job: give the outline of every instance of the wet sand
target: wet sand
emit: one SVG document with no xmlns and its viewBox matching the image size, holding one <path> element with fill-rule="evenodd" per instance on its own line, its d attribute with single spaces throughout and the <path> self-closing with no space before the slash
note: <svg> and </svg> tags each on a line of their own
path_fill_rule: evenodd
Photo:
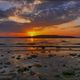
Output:
<svg viewBox="0 0 80 80">
<path fill-rule="evenodd" d="M 13 52 L 8 50 L 9 51 L 0 51 L 0 80 L 27 80 L 80 80 L 80 51 L 54 51 L 55 50 L 51 51 L 24 51 L 21 52 L 17 51 Z"/>
</svg>

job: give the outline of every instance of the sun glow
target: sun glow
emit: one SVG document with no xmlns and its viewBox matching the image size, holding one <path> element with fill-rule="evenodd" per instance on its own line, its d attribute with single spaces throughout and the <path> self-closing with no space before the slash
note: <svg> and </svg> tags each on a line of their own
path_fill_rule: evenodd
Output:
<svg viewBox="0 0 80 80">
<path fill-rule="evenodd" d="M 36 31 L 30 31 L 26 33 L 29 35 L 27 36 L 33 36 L 31 37 L 36 36 L 40 34 Z"/>
</svg>

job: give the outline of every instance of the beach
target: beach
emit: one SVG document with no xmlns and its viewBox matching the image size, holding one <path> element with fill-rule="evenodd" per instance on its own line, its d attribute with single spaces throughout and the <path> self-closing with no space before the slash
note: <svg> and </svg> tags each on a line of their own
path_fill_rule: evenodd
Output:
<svg viewBox="0 0 80 80">
<path fill-rule="evenodd" d="M 32 43 L 27 41 L 27 43 L 24 44 L 22 42 L 25 42 L 23 40 L 19 40 L 20 42 L 16 42 L 15 44 L 14 41 L 12 41 L 13 39 L 11 40 L 11 39 L 6 39 L 7 42 L 3 44 L 2 42 L 0 43 L 0 80 L 80 80 L 80 47 L 77 48 L 71 48 L 69 47 L 69 48 L 60 48 L 60 45 L 63 45 L 66 46 L 65 44 L 66 44 L 66 42 L 65 41 L 63 42 L 64 39 L 62 40 L 61 38 L 62 43 L 60 42 L 60 44 L 59 43 L 57 44 L 57 43 L 54 44 L 55 41 L 57 41 L 55 39 L 53 40 L 53 39 L 49 39 L 49 41 L 48 44 L 46 44 L 46 45 L 44 49 L 43 47 L 37 48 L 37 47 L 30 47 L 34 45 L 42 46 L 45 45 L 45 43 L 44 44 L 42 42 L 39 42 L 39 40 L 35 41 L 37 43 L 38 42 L 38 44 L 34 44 L 33 42 Z M 69 40 L 67 44 L 67 46 L 69 44 L 69 45 L 73 45 L 73 42 L 74 44 L 79 44 L 79 40 L 77 41 L 77 43 L 74 43 L 75 40 L 78 40 L 76 39 L 74 40 L 74 39 L 72 40 L 72 39 Z M 46 47 L 46 46 L 49 46 L 49 45 L 55 45 L 56 44 L 58 46 L 58 44 L 59 44 L 59 47 L 57 47 L 57 48 L 55 47 L 54 49 L 53 47 Z M 29 48 L 28 47 L 26 47 L 28 45 L 30 46 Z M 60 39 L 57 39 L 59 41 Z M 72 43 L 70 41 L 72 41 Z M 46 41 L 45 42 L 47 43 Z M 50 44 L 53 43 L 53 44 Z M 79 46 L 79 45 L 76 45 Z M 16 40 L 14 39 L 14 40 Z M 50 40 L 52 40 L 50 41 Z M 39 44 L 41 44 L 39 45 Z M 25 40 L 26 41 L 26 40 Z M 66 40 L 67 41 L 67 40 Z M 21 42 L 22 41 L 22 42 Z M 50 42 L 50 43 L 49 43 Z M 71 44 L 70 44 L 71 43 Z M 74 46 L 75 46 L 75 45 Z M 14 46 L 14 47 L 13 47 Z"/>
</svg>

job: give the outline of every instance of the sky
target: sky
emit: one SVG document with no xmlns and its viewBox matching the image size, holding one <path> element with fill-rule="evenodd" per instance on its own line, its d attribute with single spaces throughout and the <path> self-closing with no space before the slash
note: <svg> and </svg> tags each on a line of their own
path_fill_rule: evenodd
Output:
<svg viewBox="0 0 80 80">
<path fill-rule="evenodd" d="M 28 33 L 33 32 L 35 32 L 36 35 L 61 35 L 76 36 L 80 36 L 80 0 L 0 0 L 0 36 L 28 36 Z"/>
</svg>

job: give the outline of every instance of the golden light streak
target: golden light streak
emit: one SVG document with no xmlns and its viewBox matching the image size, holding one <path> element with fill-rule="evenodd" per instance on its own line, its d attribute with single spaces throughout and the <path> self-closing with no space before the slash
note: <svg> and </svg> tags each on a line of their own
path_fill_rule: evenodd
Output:
<svg viewBox="0 0 80 80">
<path fill-rule="evenodd" d="M 7 18 L 11 21 L 13 21 L 19 23 L 31 23 L 31 20 L 29 19 L 25 19 L 19 16 L 10 16 Z"/>
</svg>

